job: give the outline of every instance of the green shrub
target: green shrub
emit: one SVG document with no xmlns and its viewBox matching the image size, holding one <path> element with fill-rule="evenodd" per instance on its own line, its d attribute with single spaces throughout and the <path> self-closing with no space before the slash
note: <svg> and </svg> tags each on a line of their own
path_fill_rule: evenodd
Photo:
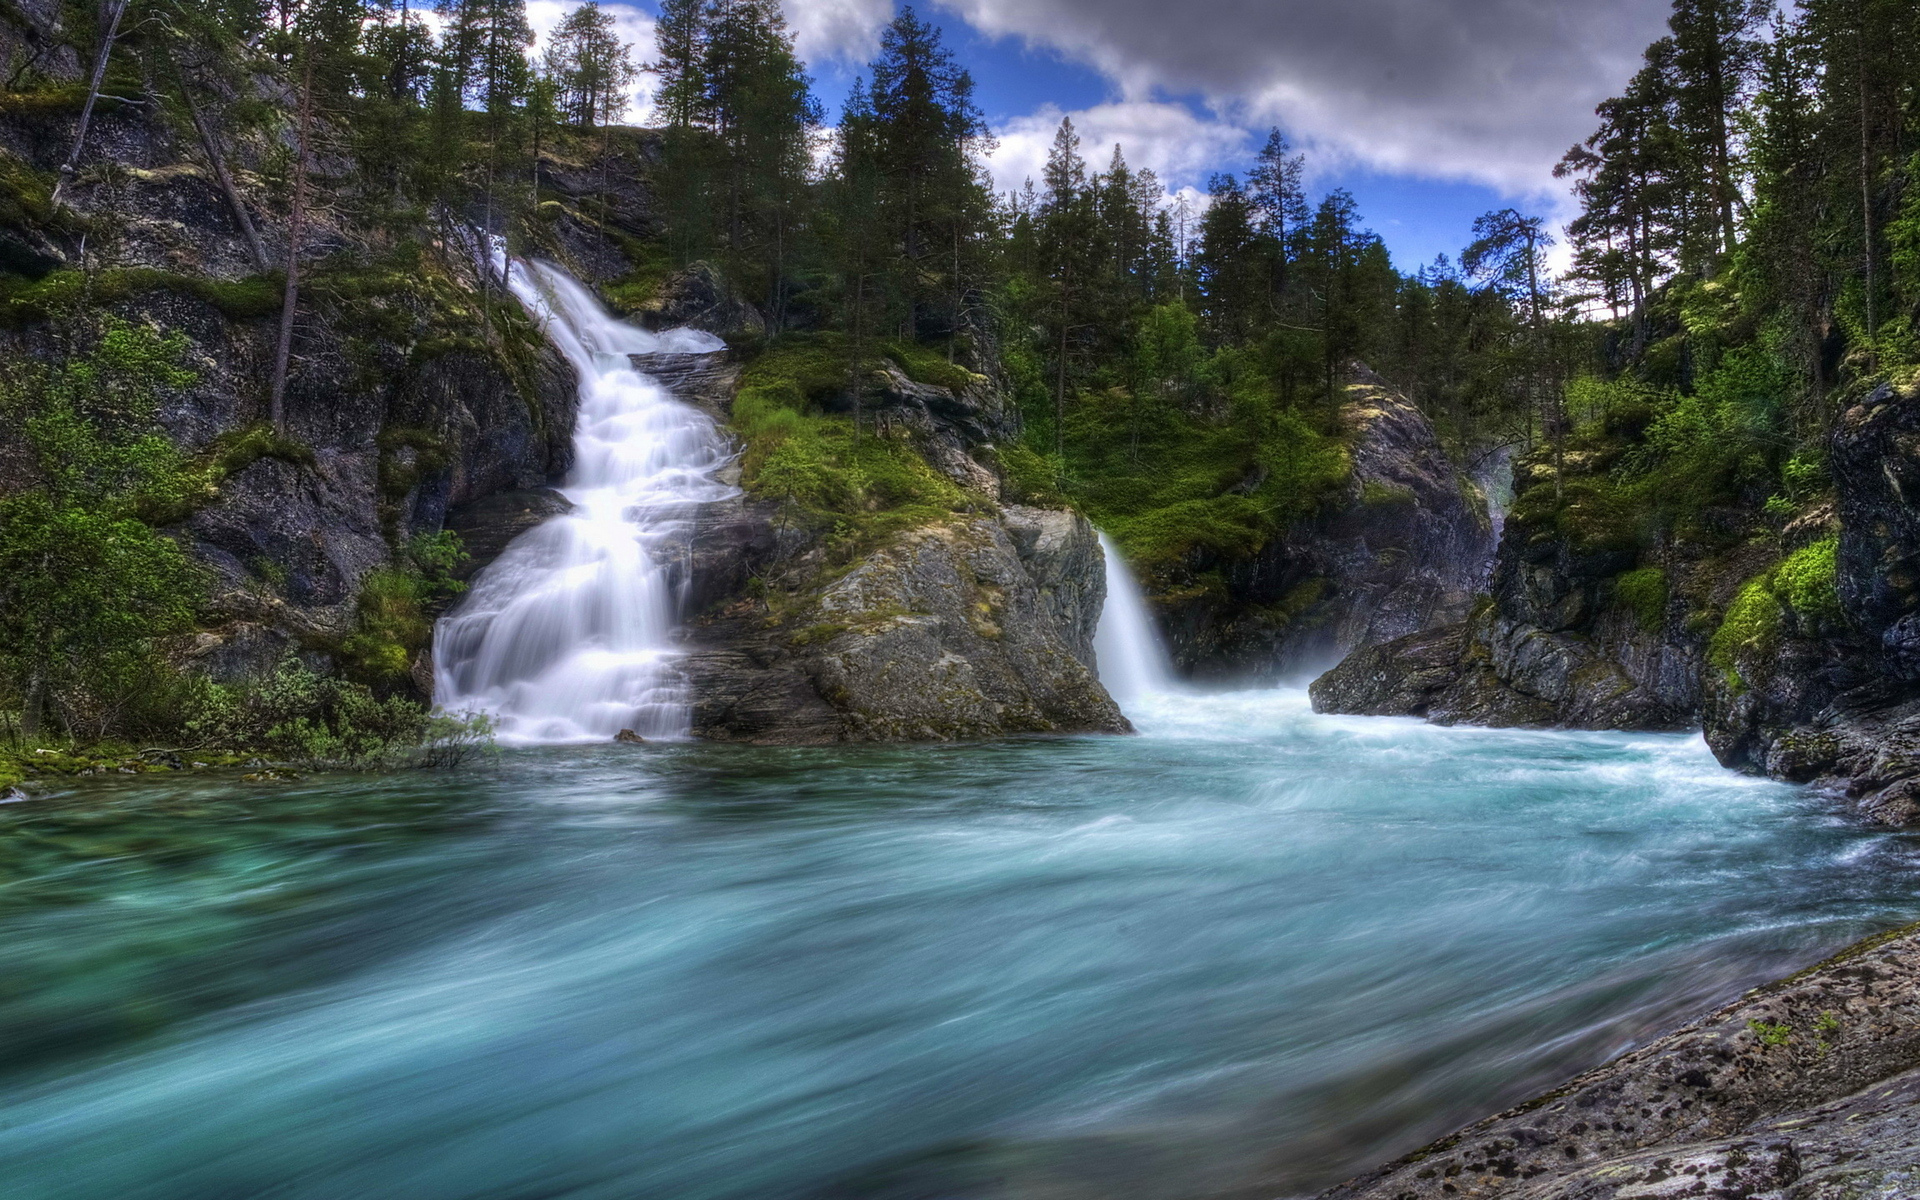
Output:
<svg viewBox="0 0 1920 1200">
<path fill-rule="evenodd" d="M 399 564 L 370 570 L 362 579 L 356 606 L 357 628 L 340 643 L 338 658 L 352 677 L 378 685 L 394 685 L 407 678 L 416 657 L 431 644 L 434 616 L 439 603 L 465 590 L 465 585 L 451 577 L 468 556 L 457 535 L 449 531 L 414 538 Z"/>
<path fill-rule="evenodd" d="M 172 504 L 206 486 L 152 422 L 161 391 L 190 385 L 195 377 L 179 365 L 184 339 L 107 318 L 92 349 L 54 368 L 18 361 L 0 379 L 0 414 L 24 435 L 31 473 L 0 498 L 0 706 L 22 711 L 27 732 L 35 731 L 50 708 L 74 737 L 106 738 L 151 687 L 169 639 L 189 629 L 205 594 L 205 579 L 175 541 L 158 533 L 142 514 Z"/>
<path fill-rule="evenodd" d="M 491 745 L 493 722 L 487 715 L 430 712 L 418 703 L 397 695 L 382 698 L 363 683 L 318 673 L 296 656 L 287 656 L 264 678 L 233 687 L 202 681 L 199 702 L 186 723 L 188 734 L 208 745 L 252 752 L 308 769 L 377 769 L 409 766 L 456 767 Z"/>
</svg>

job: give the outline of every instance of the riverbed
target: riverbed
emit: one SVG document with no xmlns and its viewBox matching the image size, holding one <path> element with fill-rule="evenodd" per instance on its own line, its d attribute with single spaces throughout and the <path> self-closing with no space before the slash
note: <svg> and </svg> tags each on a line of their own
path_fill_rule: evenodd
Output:
<svg viewBox="0 0 1920 1200">
<path fill-rule="evenodd" d="M 1314 716 L 1298 690 L 1151 696 L 1131 709 L 1142 736 L 811 749 L 672 744 L 515 749 L 460 773 L 318 777 L 277 785 L 198 777 L 112 779 L 0 808 L 0 1156 L 8 1197 L 177 1198 L 1036 1198 L 1303 1195 L 1526 1095 L 1863 934 L 1920 916 L 1920 842 L 1850 823 L 1817 794 L 1722 771 L 1696 736 L 1442 729 L 1404 720 Z"/>
</svg>

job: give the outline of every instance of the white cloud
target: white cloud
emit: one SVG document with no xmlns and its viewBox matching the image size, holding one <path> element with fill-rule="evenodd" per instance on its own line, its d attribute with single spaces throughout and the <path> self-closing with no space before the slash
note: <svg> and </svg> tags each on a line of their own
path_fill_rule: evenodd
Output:
<svg viewBox="0 0 1920 1200">
<path fill-rule="evenodd" d="M 803 61 L 815 64 L 832 60 L 853 63 L 865 62 L 877 47 L 880 30 L 892 19 L 894 12 L 893 0 L 784 0 L 783 10 L 795 38 L 796 50 Z"/>
<path fill-rule="evenodd" d="M 1101 71 L 1130 103 L 1162 96 L 1196 96 L 1224 120 L 1251 128 L 1280 123 L 1328 166 L 1360 165 L 1385 171 L 1478 181 L 1517 195 L 1552 190 L 1550 168 L 1569 145 L 1591 131 L 1593 106 L 1625 84 L 1646 44 L 1661 33 L 1668 0 L 1188 0 L 1176 7 L 1159 0 L 939 0 L 983 32 L 1051 49 Z"/>
<path fill-rule="evenodd" d="M 1032 114 L 1008 120 L 996 132 L 999 144 L 989 161 L 998 191 L 1017 190 L 1028 177 L 1038 181 L 1062 117 L 1070 118 L 1081 139 L 1081 152 L 1093 170 L 1105 170 L 1116 142 L 1121 145 L 1130 167 L 1152 169 L 1169 188 L 1204 182 L 1204 174 L 1223 162 L 1242 157 L 1251 149 L 1251 133 L 1235 124 L 1203 118 L 1182 105 L 1150 101 L 1122 101 L 1069 112 L 1050 105 Z"/>
</svg>

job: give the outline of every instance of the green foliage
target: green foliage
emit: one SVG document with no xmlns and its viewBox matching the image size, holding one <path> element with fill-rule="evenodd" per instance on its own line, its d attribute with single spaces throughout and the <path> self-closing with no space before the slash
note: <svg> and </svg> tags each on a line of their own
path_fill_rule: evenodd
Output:
<svg viewBox="0 0 1920 1200">
<path fill-rule="evenodd" d="M 1772 1047 L 1784 1046 L 1790 1043 L 1792 1036 L 1791 1026 L 1785 1023 L 1768 1023 L 1755 1018 L 1747 1022 L 1748 1029 L 1762 1045 Z"/>
<path fill-rule="evenodd" d="M 145 268 L 125 268 L 86 273 L 69 270 L 54 271 L 36 282 L 0 273 L 0 326 L 17 328 L 62 315 L 132 300 L 159 291 L 190 297 L 210 305 L 229 319 L 248 321 L 272 315 L 280 310 L 283 286 L 276 276 L 255 276 L 233 282 Z"/>
<path fill-rule="evenodd" d="M 820 401 L 844 390 L 850 374 L 844 343 L 836 338 L 788 338 L 757 358 L 746 370 L 732 409 L 732 425 L 745 443 L 742 459 L 743 483 L 755 495 L 786 500 L 842 530 L 844 542 L 865 544 L 899 530 L 925 524 L 977 504 L 948 479 L 931 468 L 904 434 L 876 433 L 871 427 L 857 432 L 850 417 L 818 411 Z"/>
<path fill-rule="evenodd" d="M 355 679 L 389 687 L 406 679 L 417 656 L 431 644 L 433 619 L 441 603 L 466 589 L 452 574 L 469 557 L 457 535 L 448 530 L 412 539 L 400 564 L 370 570 L 362 579 L 356 606 L 357 628 L 341 642 L 339 657 L 343 668 Z"/>
<path fill-rule="evenodd" d="M 491 744 L 493 721 L 484 714 L 450 714 L 429 710 L 399 694 L 382 697 L 364 683 L 318 673 L 297 656 L 288 656 L 263 678 L 239 685 L 221 685 L 199 678 L 198 691 L 183 723 L 186 734 L 204 745 L 246 750 L 307 769 L 379 769 L 413 765 L 455 767 Z"/>
<path fill-rule="evenodd" d="M 156 672 L 168 638 L 189 628 L 203 593 L 201 574 L 176 544 L 141 518 L 144 510 L 174 506 L 205 484 L 152 424 L 153 409 L 162 390 L 189 386 L 195 377 L 178 365 L 185 341 L 107 318 L 91 351 L 52 368 L 21 362 L 0 382 L 0 409 L 25 438 L 33 474 L 0 498 L 0 686 L 32 732 L 50 704 L 72 733 L 101 738 L 121 722 Z"/>
<path fill-rule="evenodd" d="M 1349 461 L 1341 443 L 1274 399 L 1270 380 L 1242 360 L 1216 357 L 1197 386 L 1225 400 L 1225 419 L 1196 415 L 1161 387 L 1142 395 L 1125 387 L 1081 396 L 1068 420 L 1064 491 L 1116 540 L 1139 570 L 1166 579 L 1196 554 L 1231 559 L 1251 555 L 1289 521 L 1313 511 L 1348 475 Z"/>
<path fill-rule="evenodd" d="M 1060 471 L 1057 463 L 1022 442 L 997 449 L 997 459 L 1003 479 L 1003 492 L 1015 502 L 1053 506 L 1065 505 L 1067 501 L 1058 488 Z"/>
<path fill-rule="evenodd" d="M 1615 593 L 1620 602 L 1633 612 L 1641 628 L 1648 633 L 1657 633 L 1664 627 L 1670 595 L 1668 578 L 1665 570 L 1657 566 L 1646 566 L 1622 574 L 1615 579 Z"/>
</svg>

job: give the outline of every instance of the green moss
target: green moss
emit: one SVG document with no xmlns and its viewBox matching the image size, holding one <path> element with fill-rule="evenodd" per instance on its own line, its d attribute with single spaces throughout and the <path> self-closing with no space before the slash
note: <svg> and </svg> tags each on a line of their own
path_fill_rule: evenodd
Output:
<svg viewBox="0 0 1920 1200">
<path fill-rule="evenodd" d="M 1570 476 L 1562 481 L 1558 497 L 1552 479 L 1532 485 L 1514 501 L 1509 519 L 1532 531 L 1536 538 L 1544 535 L 1566 541 L 1577 553 L 1636 550 L 1642 542 L 1644 510 L 1630 493 L 1605 476 Z"/>
<path fill-rule="evenodd" d="M 56 177 L 52 172 L 36 171 L 12 155 L 0 150 L 0 226 L 23 228 L 46 228 L 62 223 L 52 203 L 52 194 Z"/>
<path fill-rule="evenodd" d="M 1782 623 L 1781 607 L 1773 592 L 1770 573 L 1752 579 L 1744 586 L 1709 642 L 1708 661 L 1722 673 L 1728 685 L 1736 691 L 1745 690 L 1745 681 L 1739 669 L 1740 660 L 1749 656 L 1764 658 L 1771 655 L 1777 644 Z"/>
<path fill-rule="evenodd" d="M 856 431 L 850 416 L 820 411 L 820 401 L 843 392 L 849 374 L 844 341 L 836 337 L 789 337 L 754 359 L 743 372 L 742 386 L 732 405 L 732 426 L 744 442 L 741 461 L 744 487 L 757 496 L 787 500 L 831 529 L 830 541 L 844 548 L 867 547 L 902 529 L 928 524 L 980 504 L 926 462 L 906 434 L 878 434 L 870 427 Z"/>
<path fill-rule="evenodd" d="M 1416 503 L 1416 496 L 1410 488 L 1393 486 L 1369 479 L 1362 483 L 1361 501 L 1364 507 L 1376 508 L 1411 507 Z"/>
<path fill-rule="evenodd" d="M 0 92 L 0 115 L 44 119 L 78 115 L 85 103 L 88 92 L 87 86 L 78 82 L 25 92 Z M 119 102 L 110 97 L 103 97 L 101 102 L 115 107 Z"/>
<path fill-rule="evenodd" d="M 1837 586 L 1838 573 L 1837 562 L 1838 538 L 1829 537 L 1798 550 L 1781 563 L 1774 576 L 1774 592 L 1804 621 L 1813 626 L 1836 625 L 1843 621 Z"/>
<path fill-rule="evenodd" d="M 220 435 L 204 453 L 186 486 L 142 497 L 137 510 L 142 520 L 155 527 L 177 524 L 218 499 L 220 484 L 260 460 L 272 458 L 301 467 L 312 467 L 316 460 L 311 447 L 278 434 L 267 423 L 259 423 Z"/>
<path fill-rule="evenodd" d="M 976 382 L 978 377 L 964 368 L 947 361 L 944 353 L 922 345 L 897 341 L 886 345 L 885 356 L 898 365 L 911 381 L 925 385 L 944 388 L 958 393 Z"/>
<path fill-rule="evenodd" d="M 399 547 L 400 533 L 398 526 L 400 506 L 408 494 L 423 481 L 448 467 L 452 460 L 451 451 L 444 439 L 426 430 L 408 426 L 389 426 L 382 429 L 377 439 L 379 452 L 377 482 L 380 498 L 379 507 L 383 529 L 391 545 Z"/>
<path fill-rule="evenodd" d="M 788 639 L 788 645 L 797 648 L 826 642 L 846 631 L 850 627 L 842 623 L 817 623 L 799 631 Z"/>
<path fill-rule="evenodd" d="M 1656 633 L 1664 626 L 1670 595 L 1669 581 L 1665 570 L 1657 566 L 1648 566 L 1624 573 L 1615 579 L 1615 594 L 1619 601 L 1633 612 L 1641 628 L 1648 633 Z"/>
<path fill-rule="evenodd" d="M 1331 585 L 1325 578 L 1314 577 L 1295 586 L 1277 603 L 1260 607 L 1257 611 L 1266 622 L 1277 628 L 1293 627 L 1310 614 L 1326 595 Z"/>
<path fill-rule="evenodd" d="M 17 329 L 81 307 L 125 302 L 160 290 L 201 300 L 233 320 L 255 320 L 279 312 L 283 285 L 276 275 L 256 276 L 232 282 L 140 268 L 99 271 L 90 276 L 71 270 L 56 271 L 35 282 L 12 276 L 0 276 L 0 324 Z"/>
<path fill-rule="evenodd" d="M 671 257 L 666 246 L 658 242 L 641 240 L 620 235 L 617 242 L 633 267 L 626 274 L 602 284 L 599 289 L 611 309 L 624 315 L 645 309 L 658 299 L 673 270 Z"/>
<path fill-rule="evenodd" d="M 1059 471 L 1056 463 L 1024 444 L 996 448 L 996 458 L 1003 480 L 1003 491 L 1011 501 L 1049 506 L 1063 506 L 1068 502 L 1058 488 Z"/>
</svg>

